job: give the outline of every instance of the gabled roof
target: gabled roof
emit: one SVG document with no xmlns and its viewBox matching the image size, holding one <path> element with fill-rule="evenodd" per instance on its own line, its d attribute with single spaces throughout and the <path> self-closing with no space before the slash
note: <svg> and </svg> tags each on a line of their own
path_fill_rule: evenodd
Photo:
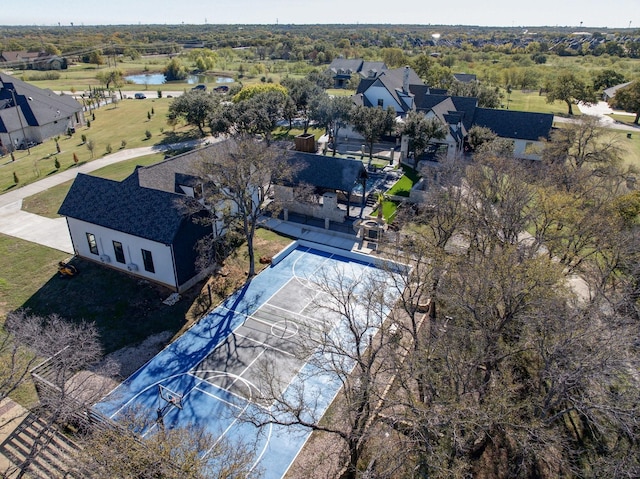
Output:
<svg viewBox="0 0 640 479">
<path fill-rule="evenodd" d="M 464 97 L 434 94 L 428 94 L 420 97 L 420 103 L 416 97 L 416 110 L 425 112 L 433 110 L 436 115 L 443 119 L 445 114 L 451 114 L 455 113 L 459 114 L 464 127 L 467 131 L 472 127 L 474 115 L 477 107 L 477 99 L 473 97 Z"/>
<path fill-rule="evenodd" d="M 376 76 L 383 71 L 387 70 L 387 65 L 383 62 L 377 62 L 365 61 L 362 59 L 355 59 L 335 58 L 329 66 L 329 70 L 338 75 L 349 75 L 359 73 L 361 76 L 366 78 L 371 77 L 370 72 L 374 72 Z"/>
<path fill-rule="evenodd" d="M 203 150 L 195 150 L 173 157 L 152 165 L 138 168 L 139 183 L 141 187 L 154 189 L 172 193 L 176 192 L 178 184 L 183 185 L 187 185 L 193 182 L 197 171 L 197 164 L 201 159 Z M 215 144 L 208 147 L 208 148 L 215 147 Z"/>
<path fill-rule="evenodd" d="M 627 82 L 625 83 L 619 84 L 606 89 L 603 92 L 604 95 L 609 98 L 613 98 L 618 90 L 627 86 L 631 84 L 633 82 Z"/>
<path fill-rule="evenodd" d="M 509 110 L 503 110 L 483 108 L 476 108 L 473 124 L 491 129 L 497 135 L 503 138 L 518 139 L 534 141 L 548 137 L 553 124 L 553 115 L 544 113 L 534 113 Z"/>
<path fill-rule="evenodd" d="M 59 210 L 59 214 L 167 245 L 172 243 L 184 221 L 189 221 L 182 212 L 178 201 L 181 195 L 139 186 L 138 169 L 121 182 L 83 174 L 78 174 Z"/>
<path fill-rule="evenodd" d="M 305 183 L 316 187 L 342 191 L 345 192 L 350 192 L 358 181 L 366 175 L 366 170 L 362 162 L 358 160 L 311 154 L 299 152 L 293 152 L 288 158 L 288 163 L 294 167 L 294 177 L 287 183 L 288 185 Z"/>
<path fill-rule="evenodd" d="M 379 74 L 383 71 L 387 70 L 387 65 L 383 62 L 377 62 L 363 61 L 361 66 L 359 72 L 361 76 L 366 78 L 373 76 L 369 73 L 374 73 L 376 77 Z"/>
<path fill-rule="evenodd" d="M 82 106 L 73 97 L 66 95 L 59 95 L 48 89 L 42 89 L 0 72 L 0 103 L 4 103 L 6 108 L 15 108 L 14 99 L 22 113 L 25 126 L 42 126 L 69 117 L 82 110 Z M 4 127 L 0 126 L 2 132 L 7 132 L 5 123 Z M 15 115 L 15 109 L 11 115 Z M 15 130 L 7 130 L 10 132 Z"/>
<path fill-rule="evenodd" d="M 363 59 L 355 59 L 335 58 L 331 63 L 329 67 L 330 70 L 335 73 L 346 73 L 350 74 L 359 72 L 361 68 L 363 63 Z"/>
<path fill-rule="evenodd" d="M 422 91 L 426 87 L 413 69 L 403 67 L 391 70 L 386 70 L 381 73 L 376 78 L 368 78 L 361 80 L 353 100 L 357 104 L 362 104 L 366 106 L 371 106 L 363 94 L 372 86 L 377 85 L 384 87 L 394 99 L 399 106 L 406 112 L 414 109 L 415 101 L 408 102 L 403 99 L 408 96 L 414 96 L 414 89 Z M 405 71 L 408 71 L 409 77 L 409 92 L 403 92 Z M 358 98 L 361 93 L 361 98 Z"/>
<path fill-rule="evenodd" d="M 455 73 L 454 72 L 453 76 L 456 80 L 460 82 L 467 83 L 475 81 L 477 81 L 477 77 L 475 74 Z"/>
</svg>

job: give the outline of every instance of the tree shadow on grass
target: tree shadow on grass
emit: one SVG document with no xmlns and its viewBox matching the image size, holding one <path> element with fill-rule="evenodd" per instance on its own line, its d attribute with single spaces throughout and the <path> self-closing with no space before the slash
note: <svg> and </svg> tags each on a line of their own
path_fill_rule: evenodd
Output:
<svg viewBox="0 0 640 479">
<path fill-rule="evenodd" d="M 197 129 L 182 132 L 166 131 L 162 133 L 162 137 L 158 143 L 158 145 L 165 145 L 184 142 L 188 141 L 201 139 L 202 137 Z"/>
</svg>

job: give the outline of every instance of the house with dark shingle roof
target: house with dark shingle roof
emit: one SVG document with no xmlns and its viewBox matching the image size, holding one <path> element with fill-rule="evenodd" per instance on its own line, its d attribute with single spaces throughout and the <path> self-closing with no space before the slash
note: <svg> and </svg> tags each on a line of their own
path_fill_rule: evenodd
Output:
<svg viewBox="0 0 640 479">
<path fill-rule="evenodd" d="M 188 289 L 205 275 L 196 268 L 197 252 L 195 246 L 200 239 L 212 233 L 212 228 L 193 221 L 194 215 L 186 215 L 181 204 L 189 194 L 141 185 L 163 176 L 154 174 L 152 167 L 138 167 L 133 174 L 120 182 L 83 174 L 77 176 L 58 213 L 66 217 L 75 253 L 80 257 L 103 264 L 166 286 L 178 292 Z M 159 169 L 163 170 L 169 162 L 159 163 Z M 175 161 L 170 164 L 175 167 L 181 161 Z"/>
<path fill-rule="evenodd" d="M 367 175 L 366 169 L 362 161 L 357 160 L 299 152 L 291 152 L 286 155 L 293 174 L 288 181 L 274 185 L 275 198 L 283 207 L 285 211 L 285 220 L 289 212 L 301 214 L 339 223 L 343 223 L 346 219 L 352 202 L 362 202 L 362 195 L 353 195 L 354 188 L 366 181 Z M 308 188 L 313 197 L 318 198 L 318 202 L 309 202 L 307 195 L 301 197 L 295 193 L 298 188 Z M 346 205 L 341 207 L 337 204 L 339 199 L 346 199 Z"/>
<path fill-rule="evenodd" d="M 66 69 L 68 65 L 66 59 L 56 55 L 44 52 L 8 51 L 4 51 L 0 53 L 0 65 L 4 68 L 39 70 L 57 70 Z"/>
<path fill-rule="evenodd" d="M 59 95 L 50 90 L 39 88 L 0 72 L 0 146 L 12 150 L 21 148 L 30 143 L 40 143 L 49 138 L 66 134 L 70 128 L 75 128 L 85 123 L 82 105 L 69 95 Z"/>
<path fill-rule="evenodd" d="M 75 253 L 80 257 L 166 286 L 178 292 L 188 289 L 207 274 L 196 268 L 197 252 L 195 247 L 201 238 L 224 233 L 223 221 L 208 227 L 193 221 L 193 217 L 208 214 L 203 207 L 195 216 L 186 214 L 182 204 L 190 198 L 199 202 L 203 186 L 197 176 L 198 164 L 209 151 L 221 147 L 221 143 L 215 143 L 205 148 L 192 151 L 149 166 L 139 167 L 128 177 L 120 182 L 79 173 L 57 213 L 66 217 Z M 361 161 L 282 150 L 293 168 L 294 174 L 289 181 L 274 186 L 275 197 L 283 202 L 287 211 L 305 214 L 331 221 L 344 222 L 348 209 L 338 206 L 338 198 L 344 197 L 349 204 L 354 187 L 366 179 L 366 169 Z M 301 185 L 311 188 L 315 196 L 323 199 L 313 205 L 301 203 L 294 193 L 294 189 Z"/>
<path fill-rule="evenodd" d="M 371 107 L 394 108 L 400 122 L 410 111 L 423 112 L 427 118 L 436 118 L 447 127 L 447 138 L 434 142 L 446 147 L 447 156 L 452 157 L 462 153 L 469 130 L 475 125 L 489 128 L 500 137 L 512 141 L 514 145 L 514 155 L 519 158 L 528 159 L 538 159 L 540 141 L 549 137 L 553 123 L 553 114 L 547 114 L 483 108 L 478 107 L 478 98 L 450 96 L 442 91 L 428 88 L 410 67 L 385 71 L 376 78 L 362 80 L 356 93 L 352 98 L 355 104 Z M 409 138 L 403 136 L 400 149 L 405 159 L 409 152 Z"/>
<path fill-rule="evenodd" d="M 334 88 L 345 88 L 353 75 L 358 75 L 362 78 L 374 78 L 379 74 L 387 69 L 385 62 L 372 62 L 361 59 L 355 59 L 335 58 L 329 66 L 329 70 L 333 76 L 334 84 Z"/>
</svg>

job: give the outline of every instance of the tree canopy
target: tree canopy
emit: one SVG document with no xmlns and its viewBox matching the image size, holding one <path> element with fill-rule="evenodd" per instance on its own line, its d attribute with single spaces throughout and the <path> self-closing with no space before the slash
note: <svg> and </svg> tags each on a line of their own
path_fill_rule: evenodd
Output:
<svg viewBox="0 0 640 479">
<path fill-rule="evenodd" d="M 610 100 L 609 104 L 614 108 L 630 112 L 635 114 L 634 124 L 638 124 L 640 119 L 640 80 L 636 80 L 626 87 L 618 89 L 614 97 Z"/>
</svg>

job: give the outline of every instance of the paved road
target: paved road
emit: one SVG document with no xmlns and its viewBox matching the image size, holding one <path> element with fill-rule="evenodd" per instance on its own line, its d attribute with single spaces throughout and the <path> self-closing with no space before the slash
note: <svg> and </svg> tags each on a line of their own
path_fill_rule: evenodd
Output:
<svg viewBox="0 0 640 479">
<path fill-rule="evenodd" d="M 175 148 L 200 145 L 208 141 L 216 141 L 209 138 L 170 145 L 162 145 L 122 150 L 87 163 L 75 168 L 71 168 L 60 173 L 0 195 L 0 233 L 19 238 L 72 254 L 74 253 L 65 218 L 50 219 L 21 210 L 23 199 L 75 178 L 78 173 L 89 173 L 107 165 Z"/>
</svg>

